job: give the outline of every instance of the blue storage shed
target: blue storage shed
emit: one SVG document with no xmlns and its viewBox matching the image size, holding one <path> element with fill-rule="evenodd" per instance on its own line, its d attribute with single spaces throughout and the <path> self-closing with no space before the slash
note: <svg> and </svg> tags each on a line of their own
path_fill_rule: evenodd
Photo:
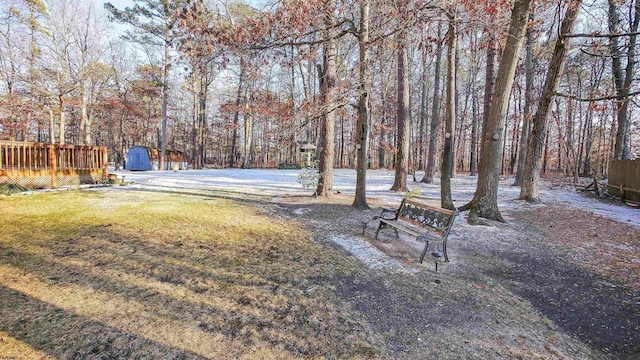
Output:
<svg viewBox="0 0 640 360">
<path fill-rule="evenodd" d="M 139 146 L 133 146 L 128 150 L 126 158 L 125 169 L 128 170 L 134 170 L 141 171 L 152 170 L 152 165 L 149 150 L 147 147 Z"/>
</svg>

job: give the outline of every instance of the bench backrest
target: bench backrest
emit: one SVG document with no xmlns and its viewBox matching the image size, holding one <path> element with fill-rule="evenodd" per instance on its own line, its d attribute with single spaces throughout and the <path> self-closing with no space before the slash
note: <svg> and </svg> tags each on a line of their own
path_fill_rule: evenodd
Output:
<svg viewBox="0 0 640 360">
<path fill-rule="evenodd" d="M 457 214 L 457 211 L 453 211 L 437 207 L 430 206 L 413 201 L 405 199 L 404 198 L 398 211 L 398 220 L 406 221 L 414 225 L 422 227 L 430 227 L 436 229 L 439 234 L 446 237 L 447 236 Z"/>
</svg>

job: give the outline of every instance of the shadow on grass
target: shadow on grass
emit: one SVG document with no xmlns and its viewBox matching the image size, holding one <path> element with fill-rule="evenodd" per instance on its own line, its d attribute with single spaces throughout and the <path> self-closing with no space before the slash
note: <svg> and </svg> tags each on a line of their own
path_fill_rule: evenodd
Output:
<svg viewBox="0 0 640 360">
<path fill-rule="evenodd" d="M 80 316 L 10 288 L 0 285 L 0 329 L 12 337 L 29 345 L 34 349 L 41 351 L 58 358 L 101 358 L 108 354 L 113 358 L 156 358 L 195 359 L 200 357 L 194 354 L 184 350 L 164 345 L 120 330 L 84 316 Z"/>
<path fill-rule="evenodd" d="M 245 192 L 217 189 L 205 189 L 197 190 L 187 187 L 155 185 L 145 185 L 135 188 L 125 188 L 129 191 L 133 191 L 153 193 L 171 194 L 204 198 L 230 200 L 247 205 L 256 204 L 265 204 L 271 201 L 274 196 L 261 194 L 254 194 Z"/>
<path fill-rule="evenodd" d="M 323 298 L 322 292 L 313 292 L 308 289 L 322 288 L 323 271 L 309 271 L 316 265 L 327 262 L 323 255 L 304 252 L 296 254 L 295 244 L 270 244 L 255 238 L 252 243 L 228 250 L 223 242 L 178 241 L 173 243 L 153 243 L 131 236 L 125 237 L 102 226 L 74 224 L 76 237 L 36 245 L 28 251 L 12 246 L 0 246 L 0 262 L 36 278 L 47 290 L 66 289 L 82 303 L 82 289 L 91 289 L 122 304 L 120 314 L 111 308 L 105 311 L 102 321 L 120 323 L 123 316 L 128 317 L 134 329 L 140 323 L 143 333 L 157 323 L 160 328 L 173 327 L 176 339 L 166 340 L 173 346 L 182 345 L 180 334 L 196 333 L 199 337 L 212 343 L 221 336 L 241 354 L 266 346 L 276 349 L 276 353 L 298 356 L 351 356 L 361 352 L 370 353 L 370 349 L 357 338 L 358 326 Z M 105 325 L 105 330 L 65 325 L 75 319 L 65 319 L 64 310 L 57 309 L 54 318 L 66 329 L 65 337 L 73 340 L 66 344 L 53 342 L 54 330 L 33 328 L 30 336 L 16 334 L 23 321 L 39 324 L 40 320 L 51 317 L 49 308 L 36 307 L 28 311 L 13 310 L 26 315 L 19 318 L 4 317 L 3 325 L 12 336 L 46 352 L 66 357 L 87 354 L 94 350 L 117 357 L 137 357 L 121 349 L 141 347 L 139 351 L 145 357 L 155 357 L 149 347 L 132 337 L 124 338 Z M 22 301 L 18 292 L 6 288 L 2 306 L 19 307 Z M 190 347 L 188 338 L 183 348 L 196 354 L 208 356 L 207 349 Z M 132 303 L 141 305 L 145 315 L 139 318 L 139 307 L 126 308 Z M 87 303 L 94 306 L 99 297 Z M 45 335 L 36 335 L 41 329 Z M 136 342 L 129 347 L 127 341 Z M 160 347 L 159 354 L 166 352 Z"/>
<path fill-rule="evenodd" d="M 578 268 L 559 255 L 534 244 L 520 244 L 514 242 L 509 248 L 496 250 L 497 257 L 507 261 L 509 266 L 491 270 L 487 274 L 504 284 L 515 293 L 530 301 L 537 310 L 566 332 L 597 349 L 620 358 L 637 358 L 640 354 L 640 312 L 633 302 L 634 297 L 631 290 L 618 286 L 598 275 Z"/>
</svg>

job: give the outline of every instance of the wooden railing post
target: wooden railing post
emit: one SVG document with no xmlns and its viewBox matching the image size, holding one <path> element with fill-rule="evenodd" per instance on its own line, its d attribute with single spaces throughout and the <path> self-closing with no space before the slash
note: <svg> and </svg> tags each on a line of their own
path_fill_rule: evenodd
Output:
<svg viewBox="0 0 640 360">
<path fill-rule="evenodd" d="M 49 145 L 49 165 L 51 173 L 51 184 L 52 188 L 57 188 L 57 181 L 56 176 L 57 170 L 55 149 L 55 145 Z"/>
<path fill-rule="evenodd" d="M 108 177 L 108 151 L 106 147 L 103 147 L 102 150 L 102 158 L 104 170 L 103 179 Z"/>
</svg>

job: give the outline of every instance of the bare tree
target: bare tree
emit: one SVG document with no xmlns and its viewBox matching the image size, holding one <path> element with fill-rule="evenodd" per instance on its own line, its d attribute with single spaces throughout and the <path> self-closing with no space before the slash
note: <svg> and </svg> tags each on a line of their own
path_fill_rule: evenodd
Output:
<svg viewBox="0 0 640 360">
<path fill-rule="evenodd" d="M 322 72 L 321 81 L 321 93 L 323 109 L 321 124 L 321 139 L 319 169 L 320 177 L 315 194 L 319 196 L 327 197 L 332 195 L 332 188 L 333 166 L 335 155 L 335 118 L 336 114 L 335 103 L 336 72 L 337 52 L 335 22 L 335 18 L 333 14 L 335 6 L 334 0 L 330 0 L 325 3 L 324 20 L 325 24 L 323 48 L 324 47 Z"/>
<path fill-rule="evenodd" d="M 556 42 L 552 58 L 549 65 L 543 90 L 537 109 L 532 121 L 533 125 L 532 132 L 528 142 L 527 156 L 522 185 L 520 194 L 520 198 L 529 202 L 539 202 L 539 186 L 540 172 L 542 165 L 542 152 L 544 147 L 547 130 L 548 114 L 550 106 L 555 96 L 555 92 L 559 82 L 566 63 L 566 57 L 570 44 L 570 39 L 562 36 L 571 33 L 574 24 L 578 14 L 582 0 L 575 0 L 570 3 L 560 28 L 560 35 Z"/>
<path fill-rule="evenodd" d="M 456 75 L 457 65 L 456 61 L 457 55 L 457 34 L 456 23 L 457 19 L 456 8 L 449 16 L 449 28 L 447 38 L 448 52 L 447 56 L 446 107 L 447 111 L 446 115 L 444 141 L 444 147 L 441 166 L 441 207 L 449 209 L 455 209 L 452 198 L 451 189 L 451 180 L 453 169 L 455 165 L 454 160 L 455 156 L 454 152 L 455 136 L 456 98 Z"/>
<path fill-rule="evenodd" d="M 136 0 L 144 5 L 136 4 L 131 8 L 128 7 L 123 10 L 118 9 L 110 3 L 105 3 L 105 7 L 112 15 L 111 19 L 123 23 L 133 26 L 137 30 L 134 32 L 127 32 L 125 38 L 141 43 L 157 45 L 163 47 L 162 98 L 162 118 L 161 131 L 160 170 L 165 170 L 165 159 L 167 147 L 167 112 L 169 84 L 170 51 L 174 44 L 175 38 L 173 32 L 174 27 L 178 20 L 176 11 L 180 5 L 181 1 L 157 0 Z"/>
<path fill-rule="evenodd" d="M 482 142 L 481 155 L 477 188 L 473 199 L 468 205 L 470 209 L 468 221 L 473 224 L 478 222 L 478 216 L 492 220 L 504 221 L 497 206 L 497 197 L 499 181 L 500 165 L 505 119 L 517 64 L 522 46 L 524 42 L 531 0 L 516 0 L 513 5 L 509 29 L 497 76 L 488 117 L 488 121 L 485 125 L 485 137 Z"/>
<path fill-rule="evenodd" d="M 399 33 L 397 43 L 398 46 L 397 51 L 398 56 L 397 67 L 397 108 L 396 117 L 398 142 L 395 169 L 394 183 L 390 190 L 400 192 L 408 192 L 407 182 L 409 155 L 410 129 L 411 125 L 409 113 L 410 104 L 409 93 L 409 75 L 407 70 L 408 60 L 408 53 L 405 33 Z"/>
<path fill-rule="evenodd" d="M 421 182 L 431 184 L 433 182 L 436 166 L 436 157 L 438 149 L 438 133 L 440 118 L 440 79 L 442 51 L 442 44 L 440 40 L 441 34 L 441 26 L 438 22 L 438 41 L 436 53 L 434 80 L 434 88 L 431 119 L 429 137 L 428 156 L 425 173 Z"/>
<path fill-rule="evenodd" d="M 361 209 L 369 209 L 366 197 L 366 173 L 368 166 L 368 148 L 369 126 L 369 115 L 368 90 L 367 83 L 368 79 L 367 72 L 368 67 L 369 47 L 370 0 L 361 0 L 360 11 L 360 26 L 358 39 L 359 49 L 359 82 L 358 86 L 359 100 L 357 105 L 356 142 L 357 157 L 356 172 L 357 172 L 355 197 L 352 205 L 356 208 Z"/>
<path fill-rule="evenodd" d="M 640 1 L 635 1 L 635 4 L 630 12 L 630 18 L 629 41 L 626 47 L 626 52 L 622 51 L 618 36 L 613 36 L 609 38 L 612 57 L 612 73 L 614 81 L 616 93 L 616 107 L 617 127 L 614 157 L 621 159 L 630 159 L 629 136 L 629 106 L 631 86 L 635 75 L 635 70 L 636 56 L 635 51 L 638 32 L 638 28 L 640 23 Z M 620 21 L 617 6 L 617 1 L 613 0 L 609 0 L 609 29 L 611 34 L 616 35 L 620 30 Z M 623 69 L 622 59 L 626 59 L 626 65 Z"/>
<path fill-rule="evenodd" d="M 525 93 L 524 116 L 520 140 L 520 146 L 518 154 L 517 171 L 515 180 L 513 186 L 521 186 L 523 182 L 526 159 L 528 137 L 530 132 L 530 124 L 532 117 L 531 107 L 533 92 L 533 34 L 533 27 L 529 26 L 527 30 L 525 64 Z M 530 21 L 534 21 L 533 9 L 530 15 Z"/>
</svg>

